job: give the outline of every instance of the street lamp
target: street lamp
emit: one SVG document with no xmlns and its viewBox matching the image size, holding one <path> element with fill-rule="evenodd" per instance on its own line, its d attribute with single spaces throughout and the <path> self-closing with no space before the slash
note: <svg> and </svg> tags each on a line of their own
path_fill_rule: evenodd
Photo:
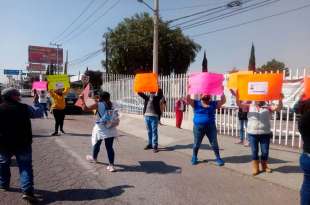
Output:
<svg viewBox="0 0 310 205">
<path fill-rule="evenodd" d="M 154 14 L 153 18 L 154 24 L 154 28 L 153 45 L 153 73 L 159 74 L 158 73 L 158 46 L 159 42 L 158 37 L 159 30 L 158 32 L 159 24 L 159 0 L 153 0 L 154 2 L 154 8 L 153 8 L 143 0 L 136 0 L 140 3 L 142 3 L 145 5 L 150 9 L 152 10 Z"/>
</svg>

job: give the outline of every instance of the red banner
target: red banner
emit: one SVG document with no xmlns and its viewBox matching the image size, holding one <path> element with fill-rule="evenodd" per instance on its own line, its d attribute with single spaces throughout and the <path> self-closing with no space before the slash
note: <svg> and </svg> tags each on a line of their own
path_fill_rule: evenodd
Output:
<svg viewBox="0 0 310 205">
<path fill-rule="evenodd" d="M 52 48 L 46 47 L 33 46 L 29 46 L 28 51 L 28 59 L 29 63 L 38 63 L 53 64 L 57 64 L 57 57 L 58 59 L 58 64 L 63 64 L 63 49 Z"/>
</svg>

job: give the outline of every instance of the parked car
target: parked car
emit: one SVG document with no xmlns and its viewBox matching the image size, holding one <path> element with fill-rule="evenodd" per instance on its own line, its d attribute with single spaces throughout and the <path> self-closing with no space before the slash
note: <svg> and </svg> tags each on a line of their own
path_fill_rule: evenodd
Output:
<svg viewBox="0 0 310 205">
<path fill-rule="evenodd" d="M 72 91 L 70 92 L 65 96 L 66 108 L 65 110 L 66 114 L 81 114 L 82 112 L 82 108 L 75 105 L 75 104 L 78 99 L 78 95 L 74 92 Z"/>
<path fill-rule="evenodd" d="M 32 95 L 32 90 L 30 89 L 19 89 L 19 91 L 22 97 L 31 97 Z"/>
</svg>

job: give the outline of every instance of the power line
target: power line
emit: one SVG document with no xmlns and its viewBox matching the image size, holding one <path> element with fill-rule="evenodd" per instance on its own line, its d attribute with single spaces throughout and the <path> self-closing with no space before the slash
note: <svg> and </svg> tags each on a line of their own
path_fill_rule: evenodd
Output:
<svg viewBox="0 0 310 205">
<path fill-rule="evenodd" d="M 97 18 L 91 23 L 78 33 L 74 35 L 70 38 L 64 40 L 63 43 L 67 43 L 71 41 L 80 35 L 85 32 L 92 26 L 96 23 L 102 18 L 105 16 L 114 8 L 120 3 L 120 0 L 118 0 L 110 7 L 101 15 Z"/>
<path fill-rule="evenodd" d="M 269 1 L 271 0 L 266 0 L 266 1 L 259 3 L 255 4 L 257 5 L 252 5 L 241 9 L 230 12 L 214 17 L 204 20 L 200 21 L 187 25 L 181 28 L 184 29 L 184 30 L 194 28 L 203 25 L 221 20 L 229 17 L 237 15 L 243 13 L 259 8 L 272 4 L 281 0 L 275 0 Z"/>
<path fill-rule="evenodd" d="M 98 53 L 99 52 L 103 51 L 101 50 L 103 49 L 100 49 L 93 51 L 83 56 L 70 61 L 69 64 L 73 64 L 77 62 L 83 61 L 84 59 L 88 58 L 93 55 Z"/>
<path fill-rule="evenodd" d="M 254 19 L 250 21 L 248 21 L 238 24 L 233 25 L 226 27 L 221 28 L 211 31 L 199 34 L 189 36 L 192 37 L 198 37 L 203 36 L 214 33 L 231 29 L 243 26 L 244 25 L 245 25 L 261 21 L 278 16 L 279 16 L 294 12 L 310 7 L 310 4 L 306 4 L 306 5 L 299 7 L 298 7 L 294 9 L 287 10 L 282 12 L 267 16 L 259 18 Z"/>
<path fill-rule="evenodd" d="M 59 41 L 64 40 L 68 38 L 74 33 L 77 31 L 86 23 L 101 9 L 107 4 L 109 0 L 105 0 L 104 2 L 97 7 L 97 9 L 89 15 L 87 17 L 83 22 L 79 24 L 76 27 L 75 26 L 73 30 L 62 38 L 59 39 Z"/>
<path fill-rule="evenodd" d="M 57 36 L 52 40 L 54 41 L 58 39 L 64 34 L 79 20 L 87 11 L 92 5 L 95 1 L 96 0 L 91 0 L 78 16 L 62 31 L 64 32 L 62 32 Z"/>
<path fill-rule="evenodd" d="M 216 3 L 212 4 L 208 3 L 210 4 L 204 4 L 189 6 L 175 8 L 171 8 L 161 9 L 161 12 L 168 12 L 181 10 L 190 9 L 199 8 L 206 7 L 210 7 L 212 5 L 216 6 L 219 5 L 223 4 L 221 3 Z"/>
<path fill-rule="evenodd" d="M 214 14 L 221 13 L 221 12 L 226 10 L 230 10 L 232 8 L 227 7 L 227 4 L 223 6 L 223 9 L 219 10 L 209 13 L 203 15 L 192 19 L 188 20 L 184 22 L 179 23 L 175 25 L 171 26 L 171 28 L 174 28 L 182 25 L 187 23 L 191 23 L 192 22 L 203 18 L 206 17 L 210 16 Z M 248 0 L 243 3 L 247 3 L 253 1 L 255 0 L 253 0 Z"/>
</svg>

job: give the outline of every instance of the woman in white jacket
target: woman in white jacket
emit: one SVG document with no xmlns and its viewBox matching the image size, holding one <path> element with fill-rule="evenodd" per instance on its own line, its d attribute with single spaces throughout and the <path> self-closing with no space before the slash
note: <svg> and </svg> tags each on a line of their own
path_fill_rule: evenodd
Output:
<svg viewBox="0 0 310 205">
<path fill-rule="evenodd" d="M 97 110 L 96 115 L 97 119 L 92 132 L 92 155 L 87 155 L 86 158 L 89 161 L 97 163 L 97 157 L 99 153 L 101 144 L 103 140 L 104 140 L 107 153 L 109 162 L 109 164 L 106 169 L 111 172 L 115 172 L 114 163 L 115 153 L 113 147 L 114 138 L 118 136 L 118 133 L 115 125 L 113 125 L 114 122 L 110 119 L 112 115 L 111 112 L 113 112 L 113 106 L 110 100 L 110 93 L 101 91 L 99 95 L 99 99 L 96 103 L 91 106 L 87 107 L 84 100 L 84 96 L 80 96 L 83 102 L 83 110 L 89 109 L 92 110 Z"/>
</svg>

